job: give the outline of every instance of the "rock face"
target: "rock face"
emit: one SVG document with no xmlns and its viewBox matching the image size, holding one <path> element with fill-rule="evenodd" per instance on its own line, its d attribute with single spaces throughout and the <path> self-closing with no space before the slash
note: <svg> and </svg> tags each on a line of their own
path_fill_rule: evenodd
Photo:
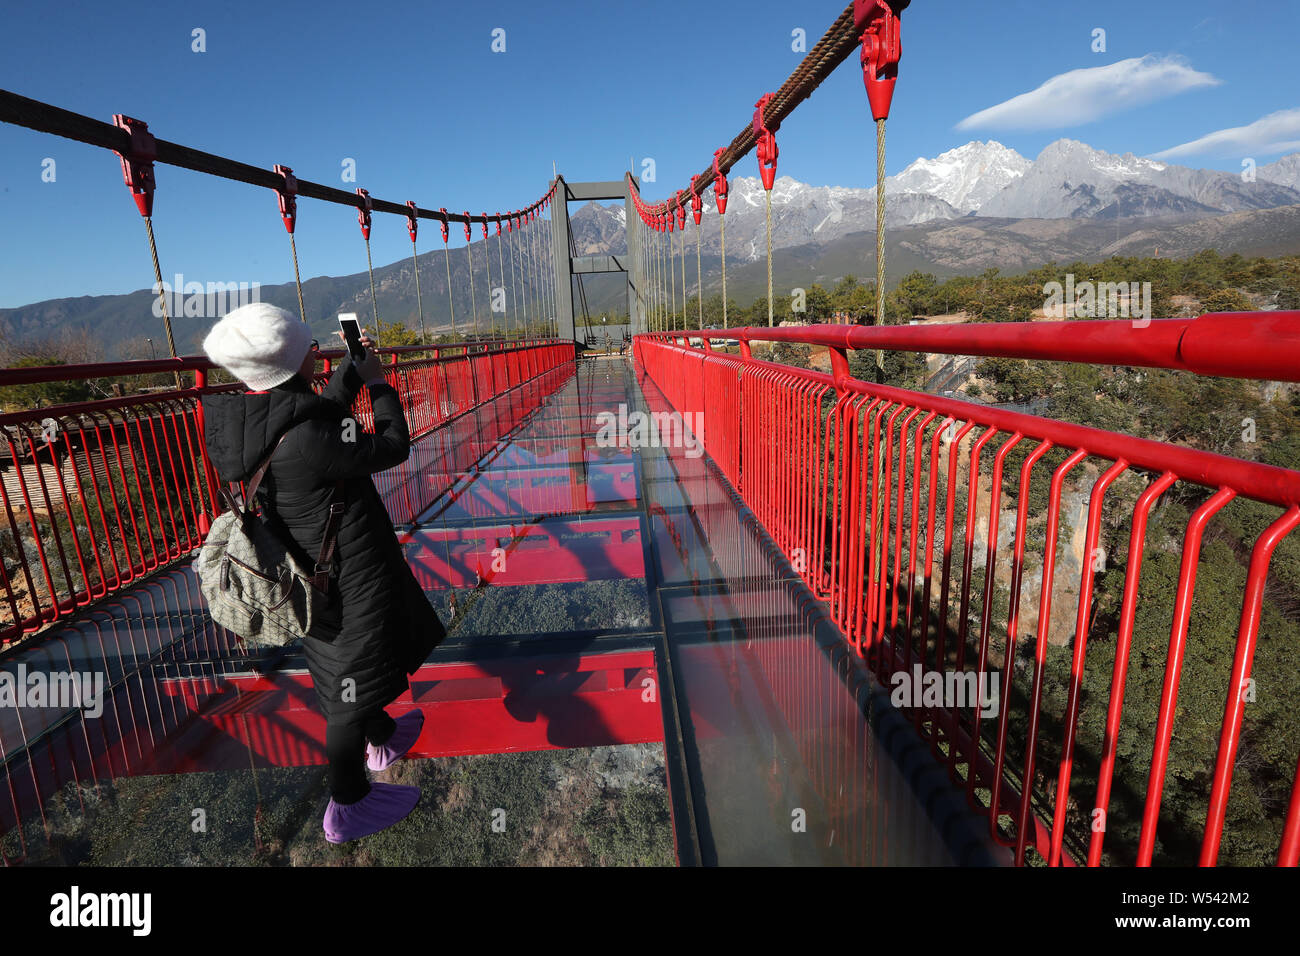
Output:
<svg viewBox="0 0 1300 956">
<path fill-rule="evenodd" d="M 1300 190 L 1300 153 L 1295 153 L 1266 165 L 1258 167 L 1257 172 L 1258 178 L 1296 190 Z"/>
</svg>

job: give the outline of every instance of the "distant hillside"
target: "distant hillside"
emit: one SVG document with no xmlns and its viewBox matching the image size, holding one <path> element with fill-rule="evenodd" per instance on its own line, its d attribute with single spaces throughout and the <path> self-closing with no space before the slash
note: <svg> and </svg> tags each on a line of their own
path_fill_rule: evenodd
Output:
<svg viewBox="0 0 1300 956">
<path fill-rule="evenodd" d="M 105 358 L 118 357 L 138 346 L 142 337 L 151 336 L 160 356 L 167 353 L 162 319 L 153 315 L 157 296 L 148 289 L 127 294 L 56 299 L 0 311 L 0 336 L 22 339 L 83 326 L 104 348 Z M 336 331 L 338 312 L 356 312 L 368 326 L 372 312 L 368 273 L 364 271 L 341 277 L 317 277 L 303 281 L 303 301 L 312 330 L 322 339 Z M 379 316 L 383 322 L 402 322 L 414 329 L 419 325 L 413 262 L 407 258 L 374 269 Z M 420 287 L 427 329 L 451 330 L 444 252 L 440 249 L 419 255 Z M 465 248 L 451 250 L 450 259 L 455 317 L 462 332 L 471 318 L 471 299 Z M 179 354 L 196 354 L 215 318 L 186 317 L 172 313 L 172 323 Z M 260 286 L 259 299 L 298 314 L 299 307 L 294 283 Z M 486 277 L 481 241 L 474 243 L 474 279 L 480 323 L 487 329 Z M 496 237 L 489 239 L 493 285 L 500 285 Z M 214 296 L 206 312 L 210 315 L 223 314 Z M 506 294 L 507 316 L 516 317 L 510 294 Z M 504 267 L 510 271 L 509 246 Z"/>
</svg>

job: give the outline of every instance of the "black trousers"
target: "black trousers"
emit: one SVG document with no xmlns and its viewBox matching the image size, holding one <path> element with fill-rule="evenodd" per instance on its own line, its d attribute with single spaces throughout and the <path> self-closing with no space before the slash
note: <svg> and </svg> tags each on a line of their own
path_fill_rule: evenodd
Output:
<svg viewBox="0 0 1300 956">
<path fill-rule="evenodd" d="M 340 804 L 352 804 L 361 800 L 371 791 L 365 764 L 365 742 L 378 746 L 388 741 L 396 729 L 396 722 L 382 708 L 378 708 L 358 721 L 341 724 L 328 724 L 326 732 L 326 753 L 328 761 L 328 782 L 333 800 Z"/>
</svg>

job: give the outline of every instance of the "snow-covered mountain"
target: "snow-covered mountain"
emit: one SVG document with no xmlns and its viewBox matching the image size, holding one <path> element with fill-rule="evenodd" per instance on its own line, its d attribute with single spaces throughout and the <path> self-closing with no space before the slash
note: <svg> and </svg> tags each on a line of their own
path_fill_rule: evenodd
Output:
<svg viewBox="0 0 1300 956">
<path fill-rule="evenodd" d="M 1294 189 L 1300 190 L 1300 153 L 1294 153 L 1269 164 L 1259 167 L 1256 171 L 1258 178 Z"/>
<path fill-rule="evenodd" d="M 973 141 L 929 159 L 919 158 L 886 182 L 886 226 L 897 227 L 971 216 L 1011 219 L 1108 219 L 1133 217 L 1192 220 L 1228 213 L 1300 204 L 1300 152 L 1259 168 L 1252 183 L 1233 173 L 1188 168 L 1125 154 L 1112 154 L 1063 138 L 1048 145 L 1033 162 L 995 141 Z M 777 248 L 832 242 L 850 234 L 875 230 L 875 188 L 811 186 L 784 175 L 776 180 L 772 194 L 773 246 Z M 748 262 L 766 254 L 765 196 L 758 176 L 737 176 L 731 180 L 726 225 L 728 258 Z M 593 203 L 574 214 L 574 225 L 579 247 L 587 251 L 624 251 L 622 206 L 604 207 Z M 702 250 L 717 255 L 722 245 L 710 189 L 706 191 Z M 687 242 L 695 244 L 694 226 L 688 222 Z"/>
<path fill-rule="evenodd" d="M 1074 140 L 1062 139 L 1047 145 L 1023 175 L 979 206 L 978 215 L 1006 218 L 1105 218 L 1141 216 L 1213 214 L 1275 207 L 1300 202 L 1300 193 L 1264 179 L 1248 184 L 1237 174 L 1175 166 L 1127 154 L 1110 154 Z"/>
<path fill-rule="evenodd" d="M 978 210 L 991 197 L 1023 176 L 1033 163 L 1016 152 L 995 141 L 985 142 L 975 141 L 943 153 L 933 159 L 918 158 L 901 173 L 887 180 L 886 195 L 893 189 L 910 193 L 923 193 L 938 197 L 963 214 Z"/>
</svg>

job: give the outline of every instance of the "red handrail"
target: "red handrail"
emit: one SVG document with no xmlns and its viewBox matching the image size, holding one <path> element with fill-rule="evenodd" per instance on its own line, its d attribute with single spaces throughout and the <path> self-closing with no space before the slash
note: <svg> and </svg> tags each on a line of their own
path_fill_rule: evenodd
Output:
<svg viewBox="0 0 1300 956">
<path fill-rule="evenodd" d="M 0 609 L 0 646 L 4 646 L 191 554 L 202 542 L 212 518 L 220 511 L 216 477 L 203 444 L 202 395 L 242 389 L 240 384 L 209 386 L 208 373 L 217 367 L 203 356 L 172 359 L 0 369 L 0 386 L 185 371 L 195 376 L 191 387 L 0 414 Z M 394 360 L 384 366 L 386 379 L 398 390 L 413 438 L 420 438 L 523 383 L 573 360 L 573 344 L 547 338 L 379 349 Z M 413 510 L 414 504 L 396 502 L 394 496 L 406 494 L 396 481 L 379 476 L 380 491 L 399 514 Z M 355 415 L 365 428 L 374 424 L 367 394 L 358 396 Z M 333 350 L 320 353 L 327 367 L 345 353 Z M 327 375 L 317 374 L 318 387 Z"/>
<path fill-rule="evenodd" d="M 1277 509 L 1255 539 L 1245 577 L 1235 652 L 1217 665 L 1228 683 L 1199 862 L 1216 863 L 1244 717 L 1241 689 L 1250 676 L 1270 562 L 1280 542 L 1300 524 L 1300 471 L 855 379 L 849 373 L 846 349 L 885 349 L 1156 368 L 1275 381 L 1300 381 L 1300 312 L 1207 314 L 1193 319 L 860 327 L 820 326 L 649 333 L 634 338 L 634 358 L 674 408 L 703 423 L 703 446 L 870 668 L 887 687 L 919 665 L 945 682 L 984 674 L 1000 679 L 1000 714 L 981 720 L 978 707 L 926 703 L 906 710 L 975 809 L 988 816 L 990 835 L 1022 863 L 1031 849 L 1052 865 L 1103 862 L 1103 849 L 1150 864 L 1170 790 L 1186 784 L 1165 778 L 1171 743 L 1180 716 L 1178 687 L 1194 613 L 1201 536 L 1216 513 L 1236 499 L 1250 499 Z M 1129 675 L 1148 518 L 1157 500 L 1179 486 L 1204 488 L 1187 522 L 1155 728 L 1142 744 L 1151 756 L 1150 778 L 1132 782 L 1147 798 L 1137 839 L 1107 837 L 1119 738 L 1136 732 L 1122 704 Z M 1085 654 L 1095 626 L 1094 566 L 1104 513 L 1131 507 L 1122 537 L 1130 547 L 1111 666 Z M 1091 792 L 1079 786 L 1075 764 L 1085 679 L 1095 671 L 1110 687 L 1101 752 Z M 754 359 L 751 346 L 760 341 L 829 346 L 832 375 Z M 1066 491 L 1082 510 L 1072 519 L 1085 547 L 1074 581 L 1066 581 L 1057 545 Z M 1051 642 L 1071 645 L 1068 668 L 1053 675 L 1066 697 L 1054 723 L 1043 721 Z M 1278 848 L 1278 862 L 1294 865 L 1300 857 L 1300 801 L 1294 788 Z M 1046 510 L 1032 515 L 1028 487 L 1051 454 Z M 716 340 L 739 340 L 739 356 L 716 349 Z M 1028 546 L 1031 525 L 1046 537 Z"/>
</svg>

